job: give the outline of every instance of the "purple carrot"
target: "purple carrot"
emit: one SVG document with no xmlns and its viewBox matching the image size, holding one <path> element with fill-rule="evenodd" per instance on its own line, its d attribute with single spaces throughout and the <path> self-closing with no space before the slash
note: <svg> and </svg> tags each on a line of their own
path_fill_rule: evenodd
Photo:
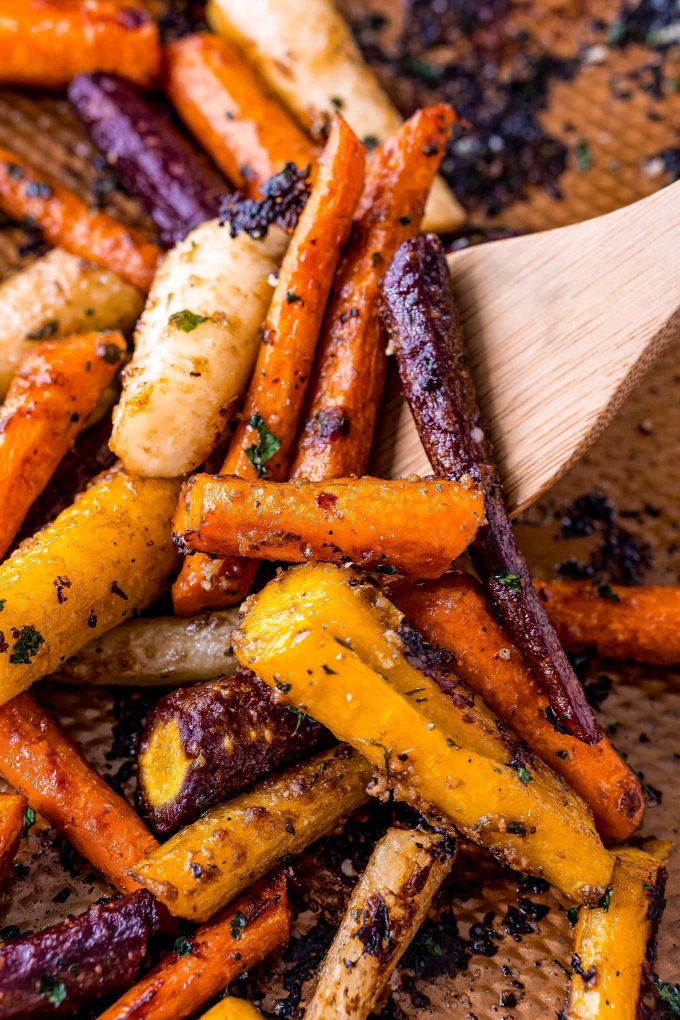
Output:
<svg viewBox="0 0 680 1020">
<path fill-rule="evenodd" d="M 70 918 L 40 932 L 22 937 L 0 946 L 0 1020 L 26 1020 L 33 1017 L 73 1015 L 86 1005 L 128 989 L 137 977 L 147 954 L 150 939 L 161 927 L 155 900 L 145 889 L 91 908 L 79 916 Z"/>
<path fill-rule="evenodd" d="M 383 296 L 383 322 L 396 355 L 403 389 L 434 471 L 443 478 L 457 480 L 468 474 L 484 486 L 487 523 L 481 528 L 470 550 L 473 564 L 516 644 L 522 651 L 536 679 L 547 694 L 559 722 L 586 743 L 597 743 L 601 736 L 581 686 L 534 589 L 526 562 L 518 547 L 504 504 L 502 485 L 495 465 L 492 445 L 488 437 L 477 400 L 473 378 L 467 364 L 464 341 L 443 248 L 437 236 L 422 235 L 401 245 L 385 276 Z"/>
<path fill-rule="evenodd" d="M 128 80 L 114 74 L 94 73 L 80 75 L 69 85 L 68 96 L 96 146 L 100 149 L 126 189 L 140 199 L 155 224 L 161 242 L 168 248 L 180 240 L 194 227 L 218 215 L 221 202 L 228 190 L 218 175 L 197 154 L 188 142 L 173 125 L 168 115 L 155 106 Z"/>
</svg>

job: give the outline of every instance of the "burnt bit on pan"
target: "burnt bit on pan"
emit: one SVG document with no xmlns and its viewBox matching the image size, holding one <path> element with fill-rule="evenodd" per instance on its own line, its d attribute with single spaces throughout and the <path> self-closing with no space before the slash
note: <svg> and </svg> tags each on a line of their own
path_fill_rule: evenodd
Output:
<svg viewBox="0 0 680 1020">
<path fill-rule="evenodd" d="M 622 525 L 614 507 L 607 497 L 596 489 L 573 500 L 563 511 L 560 523 L 560 539 L 575 539 L 595 537 L 595 542 L 587 562 L 581 563 L 572 557 L 568 557 L 556 567 L 561 578 L 578 580 L 590 579 L 597 585 L 602 597 L 608 597 L 607 583 L 633 585 L 641 583 L 652 563 L 651 547 L 648 542 Z"/>
<path fill-rule="evenodd" d="M 244 231 L 255 239 L 265 238 L 271 224 L 276 224 L 284 230 L 292 232 L 305 205 L 310 192 L 309 178 L 311 167 L 300 169 L 292 162 L 288 162 L 280 172 L 272 176 L 262 187 L 262 199 L 249 199 L 239 192 L 226 196 L 223 201 L 220 213 L 220 224 L 229 226 L 231 236 L 235 238 Z"/>
</svg>

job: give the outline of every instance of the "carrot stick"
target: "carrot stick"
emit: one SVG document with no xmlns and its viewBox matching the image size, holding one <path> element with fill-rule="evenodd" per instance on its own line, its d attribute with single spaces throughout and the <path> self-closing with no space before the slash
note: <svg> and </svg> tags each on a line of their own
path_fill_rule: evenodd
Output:
<svg viewBox="0 0 680 1020">
<path fill-rule="evenodd" d="M 9 783 L 26 796 L 31 807 L 49 821 L 72 846 L 122 892 L 133 892 L 140 887 L 128 874 L 129 869 L 141 858 L 156 848 L 158 844 L 126 801 L 115 792 L 86 760 L 78 747 L 47 712 L 43 710 L 30 694 L 23 693 L 0 708 L 0 772 Z"/>
<path fill-rule="evenodd" d="M 179 957 L 177 953 L 171 954 L 100 1016 L 98 1020 L 179 1020 L 193 1014 L 242 973 L 258 963 L 290 938 L 291 918 L 284 878 L 280 875 L 254 887 L 222 912 L 211 922 L 200 927 L 190 939 L 191 951 Z"/>
<path fill-rule="evenodd" d="M 366 186 L 351 238 L 338 273 L 323 330 L 307 420 L 291 470 L 291 477 L 318 480 L 365 473 L 385 377 L 386 357 L 380 331 L 378 308 L 382 279 L 400 243 L 417 233 L 428 194 L 442 158 L 455 116 L 451 107 L 442 104 L 420 110 L 395 134 L 377 149 L 369 169 Z"/>
<path fill-rule="evenodd" d="M 28 510 L 44 488 L 113 377 L 126 351 L 125 340 L 120 332 L 78 334 L 63 340 L 44 342 L 25 358 L 11 385 L 5 402 L 0 410 L 0 504 L 3 508 L 0 524 L 0 558 L 4 555 L 17 533 Z"/>
<path fill-rule="evenodd" d="M 680 586 L 652 586 L 630 587 L 602 585 L 596 586 L 588 583 L 553 581 L 535 581 L 534 585 L 563 644 L 572 652 L 593 648 L 603 657 L 635 660 L 662 665 L 670 665 L 680 662 Z"/>
<path fill-rule="evenodd" d="M 160 45 L 157 25 L 139 0 L 0 0 L 0 84 L 47 88 L 63 88 L 79 73 L 95 71 L 115 71 L 141 85 L 148 86 L 157 79 L 160 69 Z"/>
<path fill-rule="evenodd" d="M 401 245 L 385 275 L 382 321 L 396 355 L 402 387 L 427 454 L 437 476 L 456 480 L 470 476 L 482 482 L 485 496 L 486 521 L 470 551 L 472 563 L 510 633 L 564 725 L 584 741 L 595 745 L 601 736 L 581 686 L 531 582 L 528 565 L 518 546 L 504 503 L 502 485 L 494 460 L 494 451 L 481 417 L 473 377 L 467 365 L 467 354 L 443 247 L 435 235 L 421 235 Z"/>
<path fill-rule="evenodd" d="M 454 652 L 456 672 L 486 703 L 502 721 L 508 725 L 555 771 L 561 774 L 592 810 L 601 833 L 618 842 L 628 838 L 641 821 L 644 804 L 639 780 L 614 749 L 605 735 L 596 745 L 589 745 L 555 727 L 555 717 L 549 710 L 550 702 L 537 685 L 520 652 L 496 620 L 478 582 L 465 573 L 455 572 L 437 581 L 417 584 L 400 580 L 387 581 L 389 596 L 426 640 Z"/>
<path fill-rule="evenodd" d="M 340 117 L 334 121 L 314 187 L 298 222 L 280 270 L 278 281 L 264 326 L 263 339 L 240 423 L 236 429 L 222 471 L 248 479 L 264 475 L 275 480 L 285 479 L 297 432 L 317 341 L 340 252 L 348 236 L 353 215 L 361 195 L 365 160 L 364 147 Z M 222 562 L 200 554 L 186 560 L 172 593 L 176 613 L 189 616 L 208 607 L 220 607 L 240 601 L 249 591 L 258 563 L 237 558 Z M 263 446 L 257 426 L 268 429 L 272 437 L 271 455 L 265 461 L 252 453 Z"/>
<path fill-rule="evenodd" d="M 471 482 L 467 485 L 433 480 L 340 479 L 328 482 L 251 482 L 233 477 L 198 474 L 184 484 L 173 524 L 174 539 L 192 549 L 226 556 L 245 554 L 261 559 L 299 563 L 311 560 L 340 563 L 352 562 L 367 570 L 386 568 L 417 577 L 439 577 L 473 539 L 483 519 L 483 494 Z M 432 526 L 432 506 L 437 506 L 437 527 Z"/>
<path fill-rule="evenodd" d="M 62 247 L 72 253 L 118 273 L 124 279 L 143 292 L 148 291 L 161 250 L 137 232 L 125 226 L 103 212 L 93 212 L 69 189 L 40 173 L 19 156 L 7 149 L 0 147 L 0 208 L 10 216 L 18 220 L 29 218 L 40 226 L 48 243 Z"/>
<path fill-rule="evenodd" d="M 183 121 L 231 182 L 251 198 L 260 198 L 263 182 L 282 169 L 286 162 L 293 162 L 300 169 L 315 167 L 317 150 L 285 109 L 266 89 L 232 43 L 215 35 L 202 33 L 185 37 L 165 47 L 164 79 L 165 89 Z"/>
<path fill-rule="evenodd" d="M 22 794 L 1 794 L 0 799 L 0 887 L 4 884 L 15 856 L 19 847 L 23 830 L 27 800 Z"/>
</svg>

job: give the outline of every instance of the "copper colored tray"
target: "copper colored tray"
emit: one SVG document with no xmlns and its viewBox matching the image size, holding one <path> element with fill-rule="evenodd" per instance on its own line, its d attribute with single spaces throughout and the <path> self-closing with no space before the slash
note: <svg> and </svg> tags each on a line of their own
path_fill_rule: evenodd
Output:
<svg viewBox="0 0 680 1020">
<path fill-rule="evenodd" d="M 680 92 L 655 81 L 678 80 L 678 54 L 671 49 L 634 43 L 621 49 L 606 43 L 616 39 L 618 3 L 574 0 L 515 1 L 504 18 L 430 48 L 427 60 L 460 60 L 466 66 L 490 64 L 500 76 L 511 76 L 518 60 L 535 60 L 546 53 L 574 63 L 567 78 L 562 72 L 549 79 L 536 121 L 566 149 L 565 168 L 554 185 L 527 185 L 523 196 L 498 211 L 473 203 L 470 217 L 476 226 L 528 230 L 560 225 L 603 212 L 647 194 L 671 180 L 680 122 Z M 609 539 L 603 579 L 677 584 L 680 580 L 680 347 L 669 349 L 586 457 L 517 524 L 522 545 L 537 576 L 554 576 L 557 565 L 572 560 L 582 565 Z M 571 947 L 565 904 L 550 892 L 535 892 L 476 852 L 461 859 L 453 881 L 444 888 L 432 920 L 445 917 L 416 940 L 412 962 L 428 975 L 447 964 L 451 973 L 422 979 L 406 966 L 396 971 L 384 1017 L 554 1018 L 562 1006 Z M 612 688 L 599 713 L 618 747 L 649 785 L 651 801 L 643 831 L 677 841 L 680 822 L 680 671 L 592 661 L 587 664 L 589 682 Z M 271 967 L 253 972 L 239 988 L 275 1015 L 275 1004 L 300 984 L 303 998 L 374 835 L 374 821 L 365 817 L 352 825 L 350 838 L 330 839 L 308 852 L 297 865 L 298 886 L 305 900 L 293 943 Z M 129 222 L 149 228 L 135 203 L 111 187 L 111 178 L 93 162 L 93 151 L 62 98 L 0 93 L 0 145 L 11 147 Z M 40 819 L 22 845 L 15 876 L 0 898 L 0 924 L 37 929 L 83 909 L 108 890 L 102 880 L 68 855 Z M 127 693 L 123 705 L 106 691 L 45 688 L 40 692 L 103 774 L 120 778 L 131 796 L 124 737 L 144 708 L 145 696 Z M 378 29 L 360 0 L 345 0 L 344 6 L 361 24 L 361 37 L 390 90 L 406 108 L 424 91 L 436 96 L 439 85 L 395 74 L 402 9 L 388 0 L 371 6 L 387 12 L 391 21 Z M 668 904 L 660 931 L 658 969 L 663 980 L 678 980 L 680 969 L 680 848 L 676 848 L 669 863 Z M 611 520 L 588 537 L 572 537 L 565 522 L 581 512 L 573 501 L 595 492 L 611 501 Z M 35 256 L 34 235 L 10 224 L 0 230 L 0 273 L 8 273 Z M 539 921 L 526 915 L 526 899 L 549 908 Z M 413 18 L 430 5 L 412 0 Z M 440 4 L 448 12 L 474 5 Z M 379 42 L 391 59 L 375 52 Z M 505 4 L 482 5 L 492 12 Z"/>
</svg>

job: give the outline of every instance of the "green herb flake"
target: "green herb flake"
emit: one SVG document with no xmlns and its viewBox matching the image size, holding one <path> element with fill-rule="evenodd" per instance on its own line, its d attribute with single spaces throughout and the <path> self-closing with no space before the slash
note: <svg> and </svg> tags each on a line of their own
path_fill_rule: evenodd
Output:
<svg viewBox="0 0 680 1020">
<path fill-rule="evenodd" d="M 344 101 L 342 97 L 337 96 L 333 96 L 330 101 L 333 106 L 337 110 L 341 110 L 344 106 Z"/>
<path fill-rule="evenodd" d="M 517 771 L 518 775 L 522 783 L 526 785 L 533 779 L 529 771 L 523 766 L 518 766 Z"/>
<path fill-rule="evenodd" d="M 600 906 L 604 913 L 608 913 L 611 903 L 612 897 L 614 890 L 614 885 L 609 885 L 606 889 L 598 905 Z"/>
<path fill-rule="evenodd" d="M 6 601 L 5 599 L 0 599 L 0 612 L 2 612 L 3 611 L 5 607 Z"/>
<path fill-rule="evenodd" d="M 508 570 L 504 570 L 495 575 L 495 579 L 504 586 L 514 591 L 518 592 L 522 592 L 522 578 L 517 574 Z"/>
<path fill-rule="evenodd" d="M 41 645 L 44 644 L 44 638 L 36 629 L 30 626 L 23 626 L 13 646 L 13 651 L 9 659 L 10 664 L 17 665 L 30 665 L 31 658 L 37 655 Z"/>
<path fill-rule="evenodd" d="M 64 983 L 49 973 L 45 973 L 42 978 L 40 984 L 40 994 L 46 998 L 52 1005 L 57 1006 L 61 1005 L 67 999 L 67 992 Z"/>
<path fill-rule="evenodd" d="M 371 256 L 371 261 L 373 266 L 377 266 L 383 263 L 384 260 L 382 254 L 378 251 L 374 251 Z"/>
<path fill-rule="evenodd" d="M 243 930 L 247 927 L 248 923 L 247 919 L 241 911 L 237 911 L 231 922 L 231 935 L 235 941 L 240 941 Z"/>
<path fill-rule="evenodd" d="M 305 721 L 309 720 L 309 716 L 303 711 L 295 706 L 288 705 L 287 710 L 296 716 L 296 724 L 292 735 L 295 736 L 298 732 Z"/>
<path fill-rule="evenodd" d="M 322 669 L 326 675 L 337 675 L 337 671 L 332 668 L 325 663 L 322 663 Z"/>
<path fill-rule="evenodd" d="M 299 295 L 292 291 L 287 291 L 286 296 L 286 300 L 288 304 L 300 303 L 304 305 L 303 299 Z"/>
<path fill-rule="evenodd" d="M 667 983 L 655 978 L 653 983 L 660 1003 L 667 1007 L 668 1012 L 670 1017 L 680 1018 L 680 985 Z"/>
<path fill-rule="evenodd" d="M 442 69 L 438 68 L 421 58 L 409 55 L 403 63 L 404 71 L 430 84 L 435 84 L 439 83 L 444 73 Z"/>
<path fill-rule="evenodd" d="M 363 137 L 363 143 L 366 148 L 370 150 L 375 149 L 379 145 L 379 141 L 378 137 L 374 135 L 369 134 Z"/>
<path fill-rule="evenodd" d="M 261 414 L 257 413 L 248 418 L 248 423 L 251 427 L 256 429 L 259 435 L 259 443 L 250 445 L 246 450 L 246 455 L 260 477 L 266 477 L 266 463 L 280 450 L 281 440 L 271 432 Z"/>
<path fill-rule="evenodd" d="M 25 811 L 22 832 L 22 838 L 25 838 L 28 834 L 31 828 L 35 824 L 36 818 L 36 813 L 31 807 L 27 807 Z"/>
<path fill-rule="evenodd" d="M 597 588 L 597 593 L 600 598 L 607 599 L 616 602 L 620 602 L 620 596 L 616 593 L 613 590 L 609 584 L 600 584 Z"/>
<path fill-rule="evenodd" d="M 275 686 L 277 690 L 284 694 L 289 694 L 292 688 L 292 684 L 283 682 L 279 680 L 275 680 Z"/>
<path fill-rule="evenodd" d="M 407 214 L 403 215 L 399 218 L 399 224 L 403 226 L 408 226 L 412 221 L 412 217 Z"/>
<path fill-rule="evenodd" d="M 567 760 L 569 756 L 568 751 L 566 750 L 559 750 L 555 752 L 556 757 L 557 757 L 562 760 Z"/>
<path fill-rule="evenodd" d="M 566 911 L 566 916 L 571 928 L 574 928 L 577 922 L 579 915 L 580 909 L 579 905 L 571 908 Z"/>
<path fill-rule="evenodd" d="M 193 945 L 190 939 L 184 936 L 179 936 L 174 943 L 174 950 L 178 957 L 182 957 L 193 954 Z"/>
<path fill-rule="evenodd" d="M 393 575 L 397 573 L 396 566 L 389 564 L 384 564 L 376 566 L 375 572 L 379 574 L 389 575 Z"/>
<path fill-rule="evenodd" d="M 208 317 L 197 314 L 187 309 L 185 309 L 172 314 L 169 319 L 169 324 L 187 333 L 191 332 L 201 323 L 208 321 Z"/>
<path fill-rule="evenodd" d="M 429 935 L 424 942 L 424 947 L 428 954 L 434 957 L 440 957 L 444 954 L 441 945 L 436 941 L 432 935 Z"/>
<path fill-rule="evenodd" d="M 576 147 L 576 154 L 577 164 L 579 171 L 584 172 L 590 168 L 592 164 L 590 149 L 586 140 L 581 140 Z"/>
</svg>

